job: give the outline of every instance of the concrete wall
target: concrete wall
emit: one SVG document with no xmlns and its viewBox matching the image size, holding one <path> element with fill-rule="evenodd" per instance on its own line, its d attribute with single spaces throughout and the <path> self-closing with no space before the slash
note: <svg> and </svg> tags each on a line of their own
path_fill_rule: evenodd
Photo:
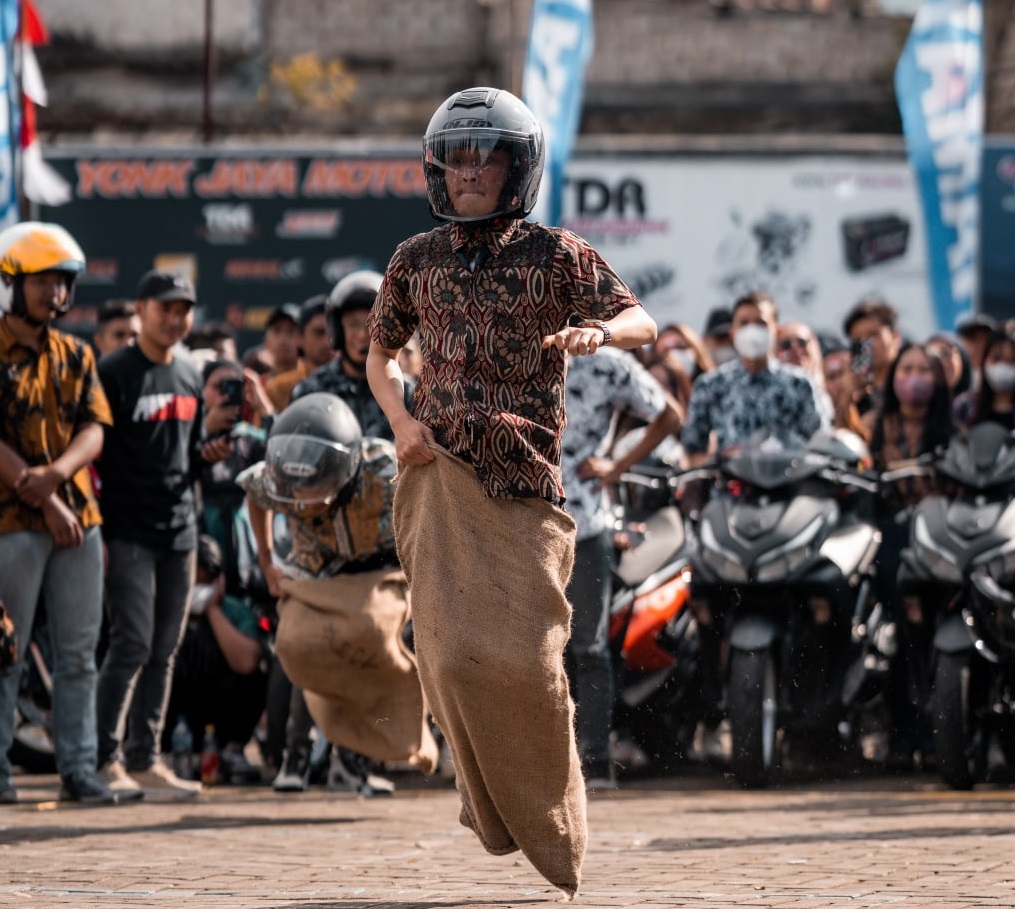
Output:
<svg viewBox="0 0 1015 909">
<path fill-rule="evenodd" d="M 751 132 L 781 130 L 811 132 L 893 132 L 898 125 L 891 82 L 893 68 L 909 26 L 906 16 L 848 15 L 851 4 L 839 0 L 828 14 L 750 11 L 719 17 L 708 0 L 595 0 L 596 48 L 588 70 L 584 132 Z M 417 135 L 438 103 L 452 91 L 469 84 L 501 84 L 519 90 L 532 0 L 213 0 L 216 62 L 212 109 L 218 137 L 247 134 Z M 39 54 L 53 99 L 39 126 L 54 136 L 104 130 L 197 130 L 201 119 L 205 0 L 177 0 L 167 3 L 108 0 L 103 5 L 72 0 L 36 0 L 55 40 Z"/>
</svg>

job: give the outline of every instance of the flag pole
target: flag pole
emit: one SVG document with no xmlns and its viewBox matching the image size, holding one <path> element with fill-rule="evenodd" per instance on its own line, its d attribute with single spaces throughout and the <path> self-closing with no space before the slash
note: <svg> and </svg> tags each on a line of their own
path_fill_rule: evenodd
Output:
<svg viewBox="0 0 1015 909">
<path fill-rule="evenodd" d="M 204 60 L 202 134 L 205 143 L 210 142 L 214 136 L 214 124 L 211 100 L 214 75 L 214 59 L 213 18 L 214 0 L 204 0 Z"/>
</svg>

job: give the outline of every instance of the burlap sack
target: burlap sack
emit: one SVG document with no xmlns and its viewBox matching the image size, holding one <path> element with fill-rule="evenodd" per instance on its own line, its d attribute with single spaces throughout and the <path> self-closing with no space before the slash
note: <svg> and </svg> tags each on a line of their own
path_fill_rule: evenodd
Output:
<svg viewBox="0 0 1015 909">
<path fill-rule="evenodd" d="M 402 630 L 409 617 L 408 585 L 403 571 L 387 569 L 309 581 L 283 580 L 275 649 L 288 678 L 303 690 L 309 712 L 329 741 L 381 761 L 409 762 L 429 774 L 435 767 L 439 751 L 430 731 L 428 711 L 422 694 L 414 656 L 402 639 Z"/>
<path fill-rule="evenodd" d="M 462 802 L 461 822 L 475 832 L 488 852 L 502 855 L 520 848 L 540 873 L 570 898 L 577 891 L 587 839 L 585 790 L 574 736 L 573 707 L 562 660 L 569 633 L 571 609 L 564 594 L 573 563 L 575 524 L 566 513 L 542 500 L 499 500 L 486 498 L 471 466 L 439 450 L 436 461 L 423 467 L 401 467 L 394 503 L 396 544 L 412 590 L 414 640 L 423 688 L 437 723 L 448 739 Z"/>
</svg>

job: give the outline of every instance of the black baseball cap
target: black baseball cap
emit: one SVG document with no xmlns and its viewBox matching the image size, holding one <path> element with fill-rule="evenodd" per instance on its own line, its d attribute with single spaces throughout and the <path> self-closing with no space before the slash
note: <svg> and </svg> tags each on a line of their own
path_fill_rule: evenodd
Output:
<svg viewBox="0 0 1015 909">
<path fill-rule="evenodd" d="M 730 309 L 723 307 L 718 307 L 711 310 L 707 317 L 704 329 L 704 335 L 707 337 L 721 337 L 729 334 L 732 327 L 732 314 Z"/>
<path fill-rule="evenodd" d="M 137 293 L 137 300 L 153 299 L 161 301 L 182 300 L 194 305 L 196 301 L 196 293 L 193 285 L 190 280 L 181 275 L 159 270 L 153 270 L 146 273 L 140 280 Z"/>
<path fill-rule="evenodd" d="M 968 336 L 974 334 L 978 331 L 991 332 L 995 331 L 999 328 L 997 320 L 986 314 L 981 312 L 965 316 L 959 320 L 956 326 L 956 333 L 960 336 Z"/>
<path fill-rule="evenodd" d="M 265 323 L 265 329 L 269 328 L 278 322 L 286 319 L 292 322 L 294 326 L 299 326 L 301 313 L 298 305 L 294 303 L 283 303 L 276 307 L 269 315 Z"/>
</svg>

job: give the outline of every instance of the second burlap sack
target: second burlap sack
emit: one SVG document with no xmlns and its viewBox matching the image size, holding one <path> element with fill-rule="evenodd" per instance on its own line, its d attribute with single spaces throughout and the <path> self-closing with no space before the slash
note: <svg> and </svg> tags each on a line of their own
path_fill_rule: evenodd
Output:
<svg viewBox="0 0 1015 909">
<path fill-rule="evenodd" d="M 308 710 L 329 741 L 381 761 L 407 762 L 430 774 L 436 766 L 438 749 L 430 730 L 428 711 L 419 681 L 415 658 L 401 636 L 409 615 L 408 585 L 404 573 L 396 568 L 307 581 L 283 579 L 275 649 L 288 678 L 304 691 Z"/>
</svg>

